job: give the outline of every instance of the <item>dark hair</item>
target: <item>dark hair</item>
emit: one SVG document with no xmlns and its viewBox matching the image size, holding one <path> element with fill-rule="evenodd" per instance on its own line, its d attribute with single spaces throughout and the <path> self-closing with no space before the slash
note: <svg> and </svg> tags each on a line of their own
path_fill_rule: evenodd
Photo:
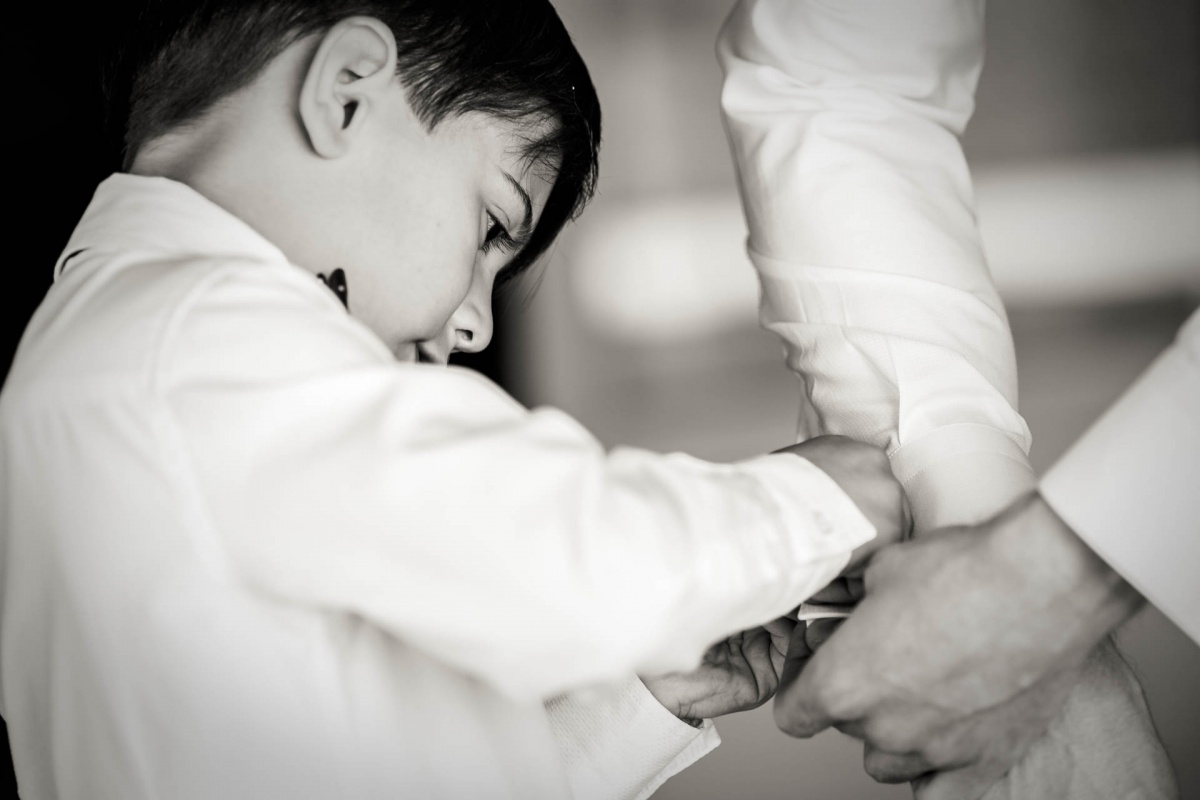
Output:
<svg viewBox="0 0 1200 800">
<path fill-rule="evenodd" d="M 527 140 L 523 155 L 533 163 L 557 163 L 558 174 L 536 229 L 506 274 L 515 275 L 543 254 L 566 223 L 578 215 L 594 192 L 598 168 L 600 106 L 588 72 L 556 12 L 547 0 L 191 0 L 157 0 L 145 3 L 130 28 L 132 32 L 109 76 L 110 97 L 120 105 L 121 86 L 130 87 L 125 135 L 126 169 L 146 142 L 198 118 L 225 97 L 250 83 L 280 53 L 302 37 L 324 31 L 344 18 L 361 15 L 377 18 L 391 28 L 398 47 L 397 71 L 416 114 L 431 131 L 445 118 L 477 111 L 528 124 L 529 131 L 549 120 L 541 137 Z"/>
</svg>

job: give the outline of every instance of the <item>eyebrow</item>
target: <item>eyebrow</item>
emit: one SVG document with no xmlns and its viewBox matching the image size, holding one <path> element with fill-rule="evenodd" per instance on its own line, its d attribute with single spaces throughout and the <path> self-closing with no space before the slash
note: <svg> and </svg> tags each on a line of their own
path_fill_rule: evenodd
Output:
<svg viewBox="0 0 1200 800">
<path fill-rule="evenodd" d="M 518 181 L 506 171 L 501 171 L 523 204 L 524 212 L 524 217 L 515 232 L 510 231 L 509 234 L 515 243 L 518 251 L 523 248 L 532 232 L 532 223 L 533 217 L 531 200 L 528 194 Z"/>
</svg>

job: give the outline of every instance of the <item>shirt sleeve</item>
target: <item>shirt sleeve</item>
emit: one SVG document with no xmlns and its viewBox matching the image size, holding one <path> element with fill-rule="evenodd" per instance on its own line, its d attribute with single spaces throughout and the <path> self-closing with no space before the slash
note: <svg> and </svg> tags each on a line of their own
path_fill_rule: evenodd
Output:
<svg viewBox="0 0 1200 800">
<path fill-rule="evenodd" d="M 1084 542 L 1194 640 L 1200 642 L 1200 396 L 1200 315 L 1197 311 L 1184 326 L 1175 342 L 1043 477 L 1039 489 L 1044 499 Z"/>
<path fill-rule="evenodd" d="M 714 722 L 706 719 L 698 729 L 678 719 L 657 701 L 640 680 L 633 678 L 613 686 L 575 692 L 555 698 L 546 704 L 551 727 L 567 770 L 573 800 L 644 800 L 668 780 L 717 747 L 720 741 Z"/>
<path fill-rule="evenodd" d="M 959 139 L 974 108 L 973 95 L 982 64 L 983 3 L 976 0 L 870 0 L 853 3 L 747 0 L 738 4 L 721 32 L 717 54 L 725 74 L 722 105 L 749 230 L 748 249 L 761 281 L 761 322 L 783 339 L 789 367 L 802 378 L 808 401 L 801 413 L 800 437 L 836 432 L 886 448 L 911 501 L 918 530 L 982 521 L 1034 486 L 1027 459 L 1029 432 L 1018 412 L 1015 358 L 1006 315 L 991 280 L 977 231 L 970 177 Z"/>
<path fill-rule="evenodd" d="M 785 453 L 728 465 L 622 447 L 609 453 L 573 419 L 555 409 L 526 410 L 488 380 L 469 370 L 397 363 L 375 337 L 321 290 L 281 280 L 271 269 L 230 269 L 192 299 L 165 340 L 159 391 L 169 412 L 164 435 L 178 441 L 180 471 L 194 487 L 197 522 L 219 542 L 238 579 L 288 602 L 360 615 L 455 668 L 481 678 L 517 699 L 544 699 L 573 687 L 693 668 L 712 641 L 784 614 L 839 573 L 853 548 L 874 536 L 873 528 L 831 479 L 804 459 Z"/>
</svg>

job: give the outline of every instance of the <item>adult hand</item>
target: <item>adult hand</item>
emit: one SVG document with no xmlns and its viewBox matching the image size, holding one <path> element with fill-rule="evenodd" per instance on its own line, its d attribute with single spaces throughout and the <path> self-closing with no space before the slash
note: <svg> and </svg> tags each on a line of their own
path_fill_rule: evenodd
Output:
<svg viewBox="0 0 1200 800">
<path fill-rule="evenodd" d="M 817 437 L 775 452 L 799 455 L 827 474 L 856 505 L 876 530 L 875 538 L 854 550 L 843 575 L 855 575 L 873 553 L 908 536 L 911 531 L 911 512 L 903 489 L 892 473 L 890 463 L 883 449 L 842 436 L 830 435 Z"/>
<path fill-rule="evenodd" d="M 671 712 L 685 720 L 701 720 L 758 707 L 773 696 L 778 686 L 788 643 L 794 624 L 791 620 L 781 619 L 760 627 L 736 634 L 710 648 L 697 669 L 686 673 L 673 673 L 656 677 L 642 677 L 643 682 L 651 693 Z"/>
<path fill-rule="evenodd" d="M 918 797 L 977 797 L 1019 759 L 1059 713 L 1088 654 L 1103 637 L 1137 608 L 1141 599 L 1082 544 L 1045 505 L 1032 496 L 981 528 L 937 532 L 878 553 L 865 572 L 865 596 L 852 616 L 815 653 L 802 634 L 794 635 L 774 712 L 781 728 L 795 736 L 809 736 L 831 725 L 867 741 L 866 768 L 878 781 L 901 782 L 932 772 L 955 778 L 930 776 L 918 782 Z"/>
<path fill-rule="evenodd" d="M 986 759 L 964 768 L 932 773 L 914 782 L 914 793 L 919 800 L 955 800 L 982 796 L 986 800 L 1124 800 L 1135 797 L 1141 800 L 1178 800 L 1179 792 L 1169 760 L 1159 740 L 1146 704 L 1132 671 L 1108 638 L 1089 655 L 1060 712 L 1051 721 L 1046 734 L 1034 740 L 1022 758 L 1006 772 Z"/>
</svg>

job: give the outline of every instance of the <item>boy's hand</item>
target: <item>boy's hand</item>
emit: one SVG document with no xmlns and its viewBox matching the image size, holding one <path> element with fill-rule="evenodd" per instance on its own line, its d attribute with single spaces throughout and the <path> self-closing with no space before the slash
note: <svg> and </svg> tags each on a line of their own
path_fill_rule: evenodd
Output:
<svg viewBox="0 0 1200 800">
<path fill-rule="evenodd" d="M 692 722 L 754 708 L 761 705 L 773 696 L 777 688 L 794 622 L 789 619 L 781 619 L 760 627 L 738 633 L 715 645 L 707 651 L 700 666 L 692 672 L 641 678 L 646 687 L 667 709 L 685 721 Z"/>
<path fill-rule="evenodd" d="M 817 437 L 776 451 L 801 456 L 828 475 L 856 505 L 876 530 L 875 538 L 855 549 L 843 575 L 855 575 L 875 551 L 909 537 L 912 519 L 906 495 L 893 474 L 886 453 L 880 448 L 842 436 L 829 435 Z"/>
</svg>

